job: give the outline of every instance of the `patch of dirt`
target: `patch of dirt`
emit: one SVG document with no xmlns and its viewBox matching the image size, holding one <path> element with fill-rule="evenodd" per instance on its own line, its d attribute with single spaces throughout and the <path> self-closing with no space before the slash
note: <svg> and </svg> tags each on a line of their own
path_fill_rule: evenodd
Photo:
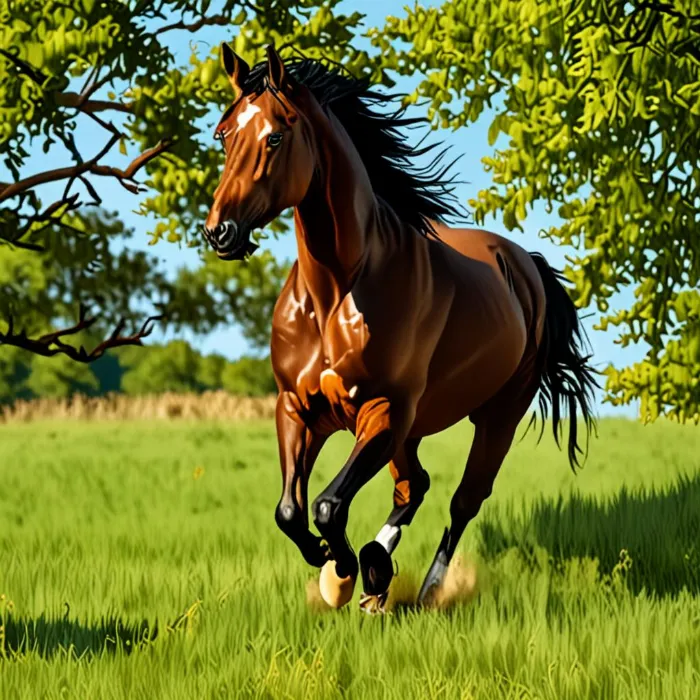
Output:
<svg viewBox="0 0 700 700">
<path fill-rule="evenodd" d="M 446 609 L 472 600 L 478 592 L 478 575 L 477 568 L 474 562 L 469 561 L 460 555 L 455 555 L 449 566 L 445 579 L 441 587 L 437 590 L 431 607 L 435 607 L 439 609 Z"/>
<path fill-rule="evenodd" d="M 478 594 L 479 578 L 476 564 L 461 555 L 455 555 L 448 568 L 443 584 L 433 595 L 432 600 L 425 603 L 428 608 L 444 610 L 470 601 Z M 391 584 L 387 606 L 387 610 L 412 609 L 418 609 L 417 598 L 422 581 L 411 573 L 396 575 Z"/>
</svg>

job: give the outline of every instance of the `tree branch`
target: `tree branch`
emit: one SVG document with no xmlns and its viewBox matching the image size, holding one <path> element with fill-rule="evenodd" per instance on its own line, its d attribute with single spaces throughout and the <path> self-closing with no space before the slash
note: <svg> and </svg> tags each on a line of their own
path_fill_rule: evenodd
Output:
<svg viewBox="0 0 700 700">
<path fill-rule="evenodd" d="M 39 70 L 35 69 L 23 60 L 3 49 L 0 49 L 0 55 L 3 55 L 17 67 L 20 72 L 26 75 L 39 85 L 43 85 L 46 80 L 46 76 Z"/>
<path fill-rule="evenodd" d="M 222 15 L 216 15 L 211 17 L 203 17 L 199 20 L 190 24 L 187 24 L 182 21 L 162 27 L 154 32 L 155 36 L 174 30 L 185 30 L 191 32 L 198 31 L 202 26 L 215 25 L 224 26 L 230 23 L 230 18 Z"/>
<path fill-rule="evenodd" d="M 162 140 L 154 147 L 142 153 L 124 170 L 108 166 L 98 165 L 98 161 L 112 148 L 119 139 L 119 135 L 115 134 L 110 139 L 107 144 L 97 156 L 81 164 L 60 168 L 39 173 L 17 182 L 0 188 L 0 203 L 26 190 L 45 183 L 70 178 L 77 178 L 87 173 L 103 176 L 112 176 L 117 178 L 123 186 L 133 192 L 136 185 L 127 186 L 139 169 L 172 145 L 173 140 L 169 139 Z"/>
<path fill-rule="evenodd" d="M 77 164 L 82 164 L 83 159 L 75 143 L 73 135 L 71 132 L 65 134 L 61 131 L 54 128 L 54 132 L 59 138 L 70 153 Z"/>
<path fill-rule="evenodd" d="M 116 135 L 121 139 L 122 135 L 120 131 L 110 122 L 106 122 L 100 118 L 96 114 L 89 112 L 85 112 L 86 116 L 87 116 L 97 123 L 103 128 L 111 133 L 111 134 Z"/>
<path fill-rule="evenodd" d="M 116 102 L 101 100 L 92 100 L 88 98 L 108 81 L 110 76 L 105 77 L 100 82 L 97 78 L 99 74 L 99 67 L 95 67 L 92 71 L 81 94 L 73 92 L 62 92 L 55 95 L 56 102 L 61 106 L 72 107 L 89 114 L 102 111 L 113 110 L 129 114 L 131 110 L 131 105 Z M 18 57 L 3 49 L 0 49 L 0 55 L 4 56 L 15 65 L 19 72 L 28 76 L 36 83 L 42 87 L 48 78 L 43 73 Z M 89 82 L 93 83 L 88 89 Z"/>
<path fill-rule="evenodd" d="M 14 247 L 39 252 L 44 252 L 45 248 L 41 245 L 23 241 L 22 240 L 29 232 L 33 224 L 38 223 L 44 223 L 44 226 L 32 232 L 35 235 L 40 233 L 53 223 L 62 225 L 61 218 L 69 212 L 79 208 L 78 194 L 69 197 L 65 193 L 63 198 L 54 202 L 46 208 L 43 212 L 35 214 L 31 216 L 19 215 L 23 218 L 26 218 L 27 222 L 22 228 L 16 230 L 14 237 L 5 238 L 4 241 Z M 65 207 L 59 216 L 54 216 L 55 212 Z"/>
<path fill-rule="evenodd" d="M 129 336 L 121 335 L 127 322 L 122 318 L 118 323 L 111 335 L 89 353 L 82 345 L 78 348 L 63 342 L 62 338 L 88 329 L 97 321 L 96 317 L 87 318 L 85 307 L 81 303 L 78 323 L 71 327 L 50 333 L 34 339 L 28 337 L 24 330 L 15 335 L 12 316 L 8 320 L 8 329 L 6 333 L 0 332 L 0 345 L 5 344 L 28 350 L 32 353 L 47 357 L 63 354 L 78 362 L 89 363 L 100 358 L 108 349 L 128 345 L 142 345 L 142 340 L 152 333 L 155 322 L 163 319 L 162 315 L 149 317 L 144 323 L 139 331 Z"/>
<path fill-rule="evenodd" d="M 21 249 L 28 250 L 34 252 L 45 252 L 46 249 L 40 245 L 27 242 L 17 241 L 7 241 L 12 246 L 16 248 Z"/>
<path fill-rule="evenodd" d="M 86 80 L 82 90 L 81 91 L 81 95 L 85 95 L 86 100 L 93 91 L 94 93 L 94 87 L 92 87 L 99 77 L 99 73 L 102 67 L 100 64 L 95 64 L 91 69 Z"/>
<path fill-rule="evenodd" d="M 86 179 L 82 174 L 78 178 L 83 184 L 86 188 L 93 199 L 93 203 L 90 203 L 98 206 L 102 204 L 102 200 L 97 193 L 94 187 L 90 181 Z"/>
<path fill-rule="evenodd" d="M 83 112 L 91 114 L 104 111 L 112 110 L 129 114 L 131 113 L 131 105 L 117 102 L 102 100 L 90 100 L 85 97 L 87 93 L 81 94 L 73 92 L 63 92 L 55 95 L 56 102 L 61 106 L 68 107 L 73 107 Z"/>
<path fill-rule="evenodd" d="M 101 158 L 111 149 L 118 140 L 119 136 L 113 135 L 107 144 L 95 158 L 78 165 L 55 169 L 36 174 L 5 187 L 0 192 L 0 202 L 4 201 L 26 190 L 45 183 L 75 177 L 89 171 L 97 162 Z"/>
<path fill-rule="evenodd" d="M 145 151 L 133 160 L 128 167 L 124 170 L 110 166 L 94 165 L 89 171 L 95 174 L 106 176 L 115 176 L 126 187 L 125 181 L 132 181 L 136 173 L 151 160 L 158 156 L 171 146 L 174 141 L 173 139 L 165 139 L 160 141 L 157 145 Z"/>
</svg>

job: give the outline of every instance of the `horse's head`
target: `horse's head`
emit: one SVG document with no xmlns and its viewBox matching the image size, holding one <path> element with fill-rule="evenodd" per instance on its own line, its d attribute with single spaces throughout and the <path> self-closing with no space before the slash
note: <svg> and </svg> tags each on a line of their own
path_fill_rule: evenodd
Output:
<svg viewBox="0 0 700 700">
<path fill-rule="evenodd" d="M 217 126 L 215 136 L 222 144 L 226 154 L 223 174 L 204 228 L 205 237 L 220 258 L 226 260 L 242 259 L 257 247 L 250 241 L 251 230 L 264 226 L 286 209 L 299 204 L 308 190 L 313 175 L 315 161 L 314 150 L 304 118 L 296 103 L 303 89 L 285 69 L 283 61 L 272 46 L 268 47 L 267 73 L 262 90 L 243 90 L 250 73 L 249 66 L 225 42 L 222 46 L 222 62 L 235 93 L 234 101 Z"/>
</svg>

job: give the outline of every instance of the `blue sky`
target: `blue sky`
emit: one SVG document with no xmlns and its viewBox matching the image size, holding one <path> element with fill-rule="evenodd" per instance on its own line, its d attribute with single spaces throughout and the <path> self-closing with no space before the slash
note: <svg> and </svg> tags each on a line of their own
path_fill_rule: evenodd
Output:
<svg viewBox="0 0 700 700">
<path fill-rule="evenodd" d="M 476 124 L 456 131 L 436 131 L 428 138 L 440 140 L 449 145 L 454 156 L 462 156 L 455 170 L 459 179 L 467 182 L 458 186 L 456 192 L 463 203 L 491 184 L 489 174 L 484 171 L 481 159 L 493 152 L 487 141 L 487 131 L 494 112 L 485 111 Z M 162 242 L 154 247 L 147 246 L 149 222 L 135 213 L 139 199 L 108 178 L 99 181 L 99 191 L 107 208 L 117 210 L 125 222 L 137 232 L 128 246 L 157 254 L 166 270 L 172 274 L 181 266 L 193 267 L 198 264 L 197 254 L 193 250 Z M 525 233 L 507 231 L 500 220 L 487 220 L 485 227 L 510 238 L 529 250 L 541 252 L 554 266 L 562 267 L 571 249 L 556 246 L 539 236 L 539 231 L 557 223 L 558 219 L 541 208 L 529 213 L 524 225 Z M 620 366 L 637 361 L 645 355 L 642 347 L 621 348 L 613 342 L 615 334 L 592 330 L 594 319 L 584 319 L 592 346 L 596 365 L 602 368 L 610 363 Z M 249 349 L 237 328 L 224 328 L 205 336 L 179 333 L 204 352 L 218 352 L 232 359 L 243 354 Z M 222 27 L 205 27 L 194 36 L 172 31 L 172 46 L 179 63 L 186 64 L 190 54 L 190 42 L 199 44 L 198 54 L 203 55 L 212 47 L 232 38 L 229 30 Z M 381 26 L 387 15 L 401 16 L 406 13 L 401 0 L 343 0 L 337 11 L 358 11 L 366 15 L 365 26 Z M 105 140 L 105 133 L 88 121 L 81 122 L 79 145 L 86 154 L 98 151 Z M 265 243 L 278 257 L 296 258 L 294 235 L 288 235 L 276 241 L 271 239 Z M 36 148 L 22 175 L 46 169 L 46 156 Z M 635 416 L 636 406 L 617 408 L 599 404 L 598 409 L 603 414 Z M 39 194 L 46 203 L 59 196 L 65 183 L 41 187 Z M 420 74 L 407 78 L 401 78 L 394 91 L 410 92 L 421 79 Z M 631 290 L 627 290 L 612 300 L 611 310 L 629 305 L 633 298 Z M 110 163 L 126 165 L 134 155 L 130 153 L 128 157 L 110 157 Z M 158 341 L 173 338 L 175 334 L 154 332 L 153 339 Z M 423 0 L 423 6 L 438 6 L 439 2 Z M 0 165 L 0 180 L 10 178 Z M 217 183 L 211 183 L 212 193 Z"/>
</svg>

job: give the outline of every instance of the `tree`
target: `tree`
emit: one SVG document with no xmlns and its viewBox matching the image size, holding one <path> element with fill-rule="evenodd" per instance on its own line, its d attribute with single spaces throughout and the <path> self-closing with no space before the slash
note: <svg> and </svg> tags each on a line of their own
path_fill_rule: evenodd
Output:
<svg viewBox="0 0 700 700">
<path fill-rule="evenodd" d="M 119 317 L 132 322 L 138 314 L 129 308 L 134 302 L 147 306 L 159 296 L 172 297 L 171 286 L 157 268 L 153 257 L 140 252 L 122 251 L 115 253 L 111 244 L 128 240 L 133 234 L 111 213 L 97 209 L 79 219 L 70 218 L 71 225 L 84 227 L 80 234 L 65 236 L 51 226 L 42 233 L 47 248 L 43 250 L 12 249 L 8 246 L 0 246 L 0 318 L 20 318 L 21 328 L 30 336 L 36 336 L 73 315 L 73 299 L 87 296 L 100 304 L 103 314 L 91 325 L 74 334 L 76 340 L 86 345 L 100 347 L 100 338 Z M 59 353 L 59 357 L 41 356 L 49 348 L 44 345 L 34 356 L 18 348 L 4 347 L 2 353 L 0 401 L 39 395 L 65 396 L 77 390 L 87 394 L 98 392 L 102 382 L 87 365 L 75 362 L 67 354 Z M 20 345 L 27 341 L 20 336 Z M 99 359 L 94 354 L 87 359 Z M 93 265 L 99 256 L 99 265 Z"/>
<path fill-rule="evenodd" d="M 289 271 L 290 265 L 288 261 L 278 262 L 268 250 L 260 250 L 245 262 L 227 263 L 220 261 L 212 251 L 202 252 L 202 265 L 195 270 L 181 269 L 171 289 L 167 305 L 169 321 L 180 327 L 187 327 L 198 333 L 210 331 L 219 324 L 237 323 L 253 349 L 260 351 L 269 347 L 273 309 Z"/>
<path fill-rule="evenodd" d="M 140 201 L 140 212 L 155 220 L 150 232 L 152 244 L 162 239 L 197 247 L 201 237 L 192 235 L 204 221 L 211 199 L 211 183 L 217 182 L 224 155 L 211 136 L 211 126 L 231 100 L 229 81 L 219 66 L 218 45 L 202 58 L 193 44 L 189 65 L 178 65 L 170 48 L 173 35 L 192 36 L 207 26 L 222 26 L 221 38 L 234 39 L 235 50 L 251 62 L 262 59 L 265 43 L 289 44 L 313 57 L 322 54 L 357 71 L 374 72 L 374 78 L 390 82 L 380 69 L 374 69 L 366 54 L 353 48 L 350 42 L 362 18 L 361 14 L 333 14 L 339 0 L 222 0 L 214 9 L 210 0 L 78 0 L 70 4 L 57 0 L 0 0 L 0 152 L 13 181 L 0 183 L 0 244 L 17 259 L 6 263 L 17 271 L 24 264 L 27 274 L 44 263 L 32 262 L 27 254 L 44 252 L 54 257 L 68 279 L 59 303 L 40 319 L 34 317 L 27 288 L 5 298 L 0 313 L 15 322 L 0 326 L 0 345 L 15 345 L 43 355 L 62 354 L 85 363 L 101 356 L 107 347 L 140 343 L 150 329 L 148 324 L 132 336 L 123 336 L 120 320 L 117 334 L 91 354 L 68 344 L 66 338 L 100 325 L 82 313 L 78 323 L 63 332 L 48 333 L 47 323 L 74 316 L 77 301 L 99 301 L 113 290 L 94 272 L 105 264 L 109 250 L 98 230 L 111 225 L 101 213 L 101 183 L 110 178 L 135 195 L 148 191 L 150 195 Z M 167 288 L 159 304 L 175 323 L 193 322 L 201 331 L 230 318 L 242 321 L 245 334 L 260 345 L 271 300 L 283 271 L 267 256 L 250 266 L 218 263 L 206 258 L 204 269 L 194 278 L 203 307 L 194 310 L 184 305 L 192 300 L 183 286 Z M 29 143 L 40 143 L 51 167 L 39 173 L 28 173 Z M 244 299 L 237 291 L 254 278 L 262 284 L 261 297 Z M 40 200 L 40 190 L 60 184 L 63 192 L 49 205 Z M 88 124 L 99 127 L 105 139 L 100 144 L 82 137 Z M 35 327 L 38 339 L 17 332 L 18 325 Z M 59 255 L 71 247 L 80 251 L 80 260 Z M 122 260 L 129 275 L 136 270 L 136 259 Z M 287 229 L 284 219 L 269 226 L 272 233 Z M 131 280 L 122 289 L 130 294 L 136 289 Z M 215 300 L 202 293 L 208 289 L 219 294 Z M 127 313 L 120 303 L 112 308 Z M 180 283 L 190 279 L 183 272 Z"/>
<path fill-rule="evenodd" d="M 178 340 L 163 346 L 150 347 L 145 353 L 130 353 L 130 358 L 124 364 L 126 371 L 122 379 L 122 388 L 125 393 L 134 395 L 158 393 L 168 391 L 181 393 L 198 392 L 202 389 L 197 377 L 201 355 L 184 341 Z"/>
<path fill-rule="evenodd" d="M 145 349 L 125 348 L 117 352 L 124 373 L 121 379 L 121 390 L 130 395 L 157 394 L 169 391 L 183 393 L 199 393 L 203 391 L 223 389 L 235 395 L 262 396 L 276 392 L 276 386 L 269 357 L 262 358 L 244 357 L 232 362 L 217 354 L 204 356 L 190 346 L 186 341 L 176 340 L 164 345 L 153 345 Z"/>
<path fill-rule="evenodd" d="M 222 388 L 233 394 L 248 396 L 263 396 L 276 393 L 277 389 L 269 356 L 264 358 L 243 357 L 235 362 L 227 363 L 223 369 L 221 376 Z"/>
<path fill-rule="evenodd" d="M 0 352 L 0 404 L 7 403 L 17 398 L 24 399 L 29 398 L 30 392 L 26 387 L 24 383 L 29 373 L 26 366 L 22 361 L 20 349 L 13 347 L 9 347 Z"/>
<path fill-rule="evenodd" d="M 497 111 L 488 131 L 491 146 L 503 135 L 509 141 L 483 162 L 495 184 L 470 202 L 479 225 L 489 214 L 502 216 L 507 229 L 521 228 L 529 207 L 543 201 L 548 212 L 557 212 L 563 223 L 544 232 L 549 238 L 579 250 L 566 269 L 578 306 L 598 305 L 600 328 L 618 327 L 620 344 L 646 342 L 650 348 L 644 361 L 627 368 L 607 368 L 608 400 L 617 406 L 641 398 L 641 416 L 652 420 L 663 413 L 677 420 L 700 419 L 700 95 L 700 0 L 448 0 L 438 9 L 413 8 L 405 19 L 390 18 L 385 29 L 373 31 L 373 44 L 382 51 L 383 67 L 402 74 L 427 73 L 411 100 L 427 97 L 434 126 L 458 128 L 479 118 L 486 106 Z M 630 308 L 612 312 L 609 301 L 616 292 L 633 284 L 636 300 Z M 399 48 L 398 40 L 410 43 L 408 49 Z"/>
</svg>

